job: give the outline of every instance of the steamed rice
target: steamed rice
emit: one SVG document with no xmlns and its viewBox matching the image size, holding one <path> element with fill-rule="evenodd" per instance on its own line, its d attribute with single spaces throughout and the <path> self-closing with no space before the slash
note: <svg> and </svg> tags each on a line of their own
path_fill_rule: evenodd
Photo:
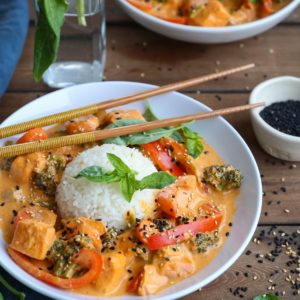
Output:
<svg viewBox="0 0 300 300">
<path fill-rule="evenodd" d="M 157 171 L 151 160 L 143 156 L 139 150 L 117 145 L 109 144 L 95 147 L 85 151 L 80 154 L 67 166 L 60 184 L 57 190 L 56 199 L 60 213 L 63 218 L 67 218 L 83 216 L 95 219 L 100 219 L 109 227 L 113 226 L 119 229 L 126 227 L 127 223 L 126 218 L 127 212 L 133 213 L 136 218 L 141 218 L 150 216 L 155 208 L 155 197 L 158 190 L 148 189 L 135 192 L 130 203 L 124 198 L 120 190 L 119 183 L 98 183 L 92 182 L 84 178 L 74 179 L 75 176 L 86 167 L 95 166 L 99 166 L 103 168 L 105 172 L 112 172 L 114 168 L 109 161 L 107 157 L 107 153 L 113 153 L 118 157 L 133 170 L 137 172 L 136 178 L 139 180 Z"/>
</svg>

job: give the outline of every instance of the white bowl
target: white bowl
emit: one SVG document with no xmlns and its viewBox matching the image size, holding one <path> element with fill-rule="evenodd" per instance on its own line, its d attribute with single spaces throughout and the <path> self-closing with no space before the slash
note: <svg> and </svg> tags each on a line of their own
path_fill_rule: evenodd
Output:
<svg viewBox="0 0 300 300">
<path fill-rule="evenodd" d="M 153 31 L 174 39 L 189 42 L 211 44 L 224 43 L 242 40 L 257 35 L 272 28 L 288 16 L 299 5 L 300 0 L 294 0 L 282 9 L 274 14 L 262 19 L 245 24 L 239 25 L 220 27 L 213 27 L 215 28 L 177 24 L 163 20 L 148 14 L 128 3 L 128 0 L 117 0 L 121 7 L 136 21 L 147 28 Z"/>
<path fill-rule="evenodd" d="M 239 168 L 244 176 L 244 182 L 241 188 L 240 195 L 237 200 L 236 211 L 233 221 L 232 231 L 218 255 L 208 266 L 196 274 L 165 290 L 156 295 L 145 297 L 149 300 L 159 299 L 164 300 L 172 300 L 183 296 L 203 287 L 215 279 L 228 269 L 238 258 L 242 254 L 255 231 L 261 210 L 262 198 L 262 189 L 260 175 L 254 158 L 248 147 L 241 137 L 231 125 L 222 118 L 218 117 L 210 120 L 204 120 L 191 125 L 192 129 L 199 132 L 218 152 L 226 162 L 230 163 Z M 130 82 L 103 82 L 79 85 L 50 93 L 28 104 L 9 117 L 1 126 L 8 125 L 77 107 L 98 102 L 102 100 L 111 99 L 147 90 L 155 86 L 152 85 Z M 70 291 L 65 291 L 48 285 L 32 277 L 15 264 L 7 254 L 5 242 L 0 233 L 0 264 L 14 277 L 31 288 L 54 299 L 75 300 L 105 299 L 76 294 Z M 151 99 L 151 104 L 156 115 L 162 118 L 172 117 L 194 113 L 198 111 L 210 111 L 208 107 L 191 98 L 176 92 L 172 92 Z M 145 110 L 145 105 L 143 100 L 123 107 Z M 122 297 L 112 297 L 111 300 L 122 299 L 126 300 L 133 299 L 139 300 L 144 298 L 130 295 Z M 0 142 L 3 146 L 4 139 Z"/>
<path fill-rule="evenodd" d="M 259 114 L 263 107 L 259 107 L 251 111 L 251 119 L 254 131 L 258 141 L 262 148 L 268 153 L 273 156 L 283 160 L 294 161 L 300 161 L 300 137 L 289 135 L 276 130 L 263 120 Z M 254 103 L 262 101 L 266 102 L 266 106 L 276 102 L 283 101 L 291 99 L 300 101 L 300 78 L 288 76 L 281 76 L 283 77 L 278 77 L 265 81 L 257 86 L 251 93 L 249 103 Z"/>
</svg>

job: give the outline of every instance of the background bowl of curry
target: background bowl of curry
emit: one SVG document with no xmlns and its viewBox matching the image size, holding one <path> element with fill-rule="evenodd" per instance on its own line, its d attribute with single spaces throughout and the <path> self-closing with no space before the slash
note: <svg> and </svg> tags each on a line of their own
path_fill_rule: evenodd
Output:
<svg viewBox="0 0 300 300">
<path fill-rule="evenodd" d="M 198 132 L 208 144 L 214 148 L 226 163 L 230 163 L 240 170 L 244 178 L 239 194 L 236 199 L 229 199 L 235 202 L 235 210 L 232 214 L 232 225 L 229 236 L 222 240 L 222 248 L 208 264 L 198 272 L 170 287 L 163 290 L 157 294 L 145 297 L 149 300 L 171 300 L 182 297 L 203 287 L 214 280 L 227 270 L 239 257 L 243 253 L 254 233 L 260 216 L 262 201 L 262 188 L 260 174 L 255 160 L 250 150 L 245 142 L 235 129 L 222 117 L 196 122 L 190 125 L 191 129 Z M 154 87 L 153 85 L 131 82 L 123 82 L 114 81 L 110 82 L 89 83 L 68 88 L 50 93 L 35 100 L 18 110 L 2 123 L 1 127 L 90 104 L 109 99 L 113 99 L 145 91 Z M 59 289 L 46 284 L 31 276 L 13 262 L 7 252 L 7 244 L 1 233 L 2 226 L 0 221 L 0 264 L 4 269 L 21 282 L 40 293 L 57 300 L 85 300 L 108 299 L 104 297 L 89 296 L 70 291 Z M 189 97 L 177 92 L 171 92 L 150 99 L 152 109 L 157 116 L 162 119 L 199 112 L 211 111 L 209 107 Z M 144 111 L 146 107 L 145 101 L 140 101 L 123 107 Z M 143 299 L 143 297 L 128 295 L 122 295 L 122 300 L 137 299 Z M 0 140 L 0 146 L 12 138 Z M 121 297 L 110 297 L 111 300 L 117 300 Z M 11 215 L 11 211 L 6 212 Z"/>
<path fill-rule="evenodd" d="M 126 0 L 116 0 L 126 13 L 136 21 L 145 27 L 155 32 L 177 40 L 188 42 L 208 44 L 214 44 L 232 42 L 241 40 L 252 37 L 266 31 L 275 26 L 287 17 L 290 13 L 294 11 L 300 3 L 300 0 L 293 0 L 287 5 L 275 13 L 262 19 L 239 25 L 235 25 L 219 27 L 204 27 L 178 24 L 167 21 L 148 14 L 132 5 Z"/>
</svg>

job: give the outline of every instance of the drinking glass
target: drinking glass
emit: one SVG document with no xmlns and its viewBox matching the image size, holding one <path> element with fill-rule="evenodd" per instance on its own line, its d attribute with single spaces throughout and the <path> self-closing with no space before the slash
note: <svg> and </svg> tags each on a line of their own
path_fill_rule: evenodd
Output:
<svg viewBox="0 0 300 300">
<path fill-rule="evenodd" d="M 43 76 L 43 80 L 48 86 L 56 88 L 62 88 L 82 83 L 102 81 L 103 73 L 105 64 L 106 52 L 106 34 L 105 11 L 105 0 L 84 0 L 84 14 L 86 21 L 86 26 L 79 25 L 78 22 L 77 6 L 78 0 L 68 0 L 68 8 L 65 14 L 65 21 L 61 31 L 61 39 L 56 62 L 51 65 L 46 71 Z M 36 8 L 38 14 L 38 8 L 37 1 L 35 1 Z"/>
</svg>

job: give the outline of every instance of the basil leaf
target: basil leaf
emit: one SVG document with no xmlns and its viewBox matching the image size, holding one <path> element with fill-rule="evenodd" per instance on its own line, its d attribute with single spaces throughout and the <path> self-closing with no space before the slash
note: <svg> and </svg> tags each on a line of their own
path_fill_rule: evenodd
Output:
<svg viewBox="0 0 300 300">
<path fill-rule="evenodd" d="M 172 184 L 176 179 L 177 178 L 173 176 L 166 172 L 162 171 L 158 172 L 156 172 L 149 175 L 145 177 L 141 180 L 138 182 L 139 186 L 139 189 L 147 189 L 145 188 L 154 189 L 161 189 L 168 185 Z"/>
<path fill-rule="evenodd" d="M 146 122 L 142 120 L 130 119 L 121 119 L 123 120 L 118 120 L 113 123 L 112 123 L 105 127 L 107 129 L 116 128 L 124 126 L 134 125 L 137 124 L 144 123 Z M 102 141 L 105 143 L 121 145 L 127 146 L 129 145 L 127 142 L 126 136 L 119 136 L 121 137 L 117 137 L 105 139 Z"/>
<path fill-rule="evenodd" d="M 104 140 L 104 143 L 109 143 L 128 146 L 131 145 L 140 145 L 155 141 L 163 137 L 170 136 L 184 126 L 178 126 L 176 127 L 160 128 L 138 133 L 133 134 L 126 136 L 117 137 Z M 111 124 L 106 127 L 108 129 L 137 124 L 145 123 L 146 122 L 141 120 L 127 119 L 122 120 L 118 120 Z"/>
<path fill-rule="evenodd" d="M 119 157 L 111 153 L 107 153 L 107 156 L 109 160 L 114 167 L 116 171 L 119 175 L 119 176 L 123 176 L 129 173 L 132 174 L 133 172 Z"/>
<path fill-rule="evenodd" d="M 59 46 L 60 38 L 60 29 L 64 22 L 64 15 L 67 9 L 68 5 L 65 0 L 38 0 L 39 12 L 37 24 L 35 37 L 34 54 L 34 66 L 33 68 L 34 80 L 39 81 L 46 70 L 56 59 Z"/>
<path fill-rule="evenodd" d="M 125 199 L 129 202 L 130 202 L 134 193 L 137 189 L 137 185 L 135 177 L 130 174 L 127 174 L 121 179 L 120 184 L 121 191 Z"/>
<path fill-rule="evenodd" d="M 0 275 L 0 282 L 3 286 L 20 300 L 25 300 L 26 294 L 20 291 L 19 291 L 6 281 L 3 276 Z M 2 295 L 1 292 L 0 294 Z M 2 299 L 4 299 L 3 297 Z"/>
<path fill-rule="evenodd" d="M 196 158 L 201 154 L 204 148 L 203 144 L 202 139 L 196 132 L 194 132 L 187 127 L 183 127 L 181 132 L 182 132 L 183 139 L 189 154 L 193 157 Z"/>
<path fill-rule="evenodd" d="M 184 141 L 182 137 L 182 136 L 179 131 L 177 131 L 173 132 L 170 136 L 170 137 L 180 143 L 183 143 Z"/>
<path fill-rule="evenodd" d="M 270 293 L 265 294 L 261 295 L 260 295 L 253 298 L 253 300 L 280 300 L 280 298 L 274 294 Z"/>
<path fill-rule="evenodd" d="M 154 121 L 159 119 L 154 113 L 151 108 L 149 100 L 146 100 L 146 109 L 143 115 L 146 121 Z"/>
<path fill-rule="evenodd" d="M 96 166 L 92 166 L 84 169 L 74 178 L 78 179 L 76 178 L 81 178 L 83 177 L 91 181 L 99 183 L 107 183 L 116 182 L 120 180 L 120 177 L 116 171 L 114 171 L 109 173 L 105 173 L 101 167 Z"/>
</svg>

